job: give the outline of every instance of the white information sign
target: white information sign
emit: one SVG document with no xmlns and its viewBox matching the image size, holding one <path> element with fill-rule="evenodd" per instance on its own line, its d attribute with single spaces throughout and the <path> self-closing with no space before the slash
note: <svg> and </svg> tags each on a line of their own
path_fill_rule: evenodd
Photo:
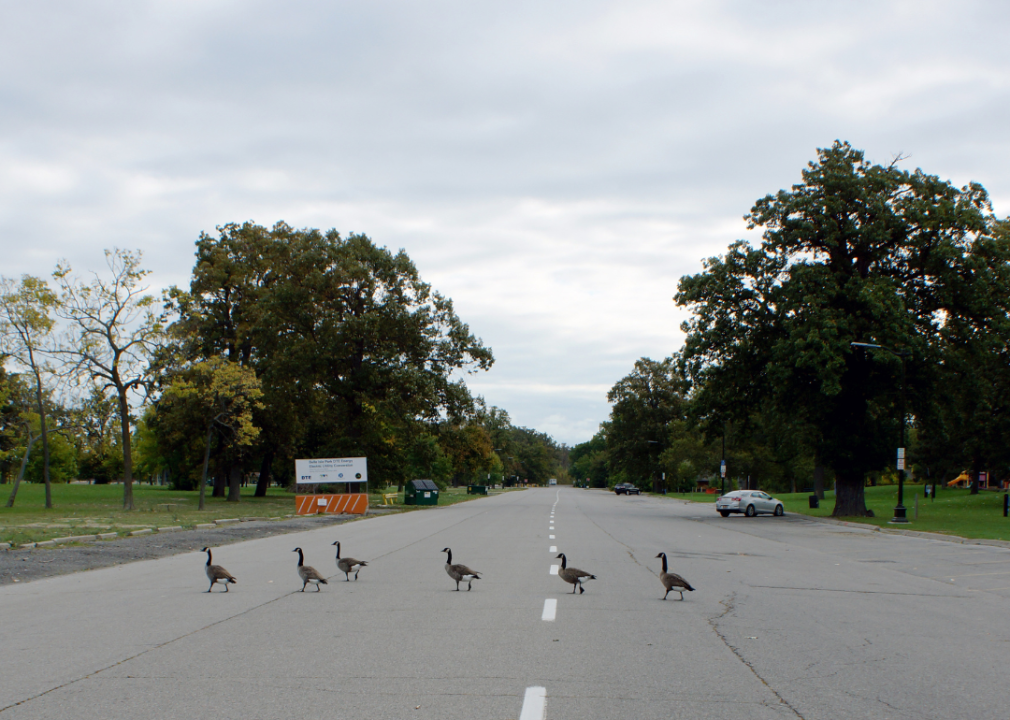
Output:
<svg viewBox="0 0 1010 720">
<path fill-rule="evenodd" d="M 346 458 L 296 459 L 296 483 L 301 484 L 327 484 L 356 482 L 367 483 L 367 458 L 363 457 Z"/>
</svg>

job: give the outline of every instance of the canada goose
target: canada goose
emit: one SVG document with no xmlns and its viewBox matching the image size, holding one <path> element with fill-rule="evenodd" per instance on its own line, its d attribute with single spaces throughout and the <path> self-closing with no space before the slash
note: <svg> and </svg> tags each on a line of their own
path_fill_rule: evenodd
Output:
<svg viewBox="0 0 1010 720">
<path fill-rule="evenodd" d="M 568 583 L 573 584 L 573 595 L 578 588 L 579 594 L 584 593 L 584 589 L 582 585 L 583 580 L 596 579 L 596 576 L 582 570 L 575 568 L 567 568 L 567 561 L 564 553 L 561 553 L 556 556 L 562 560 L 561 568 L 558 573 L 559 577 Z"/>
<path fill-rule="evenodd" d="M 694 588 L 682 577 L 674 573 L 667 572 L 667 558 L 666 553 L 661 552 L 655 558 L 662 558 L 662 570 L 659 577 L 660 581 L 666 589 L 666 593 L 662 599 L 666 600 L 668 593 L 672 590 L 680 593 L 680 600 L 683 600 L 683 591 L 694 591 Z"/>
<path fill-rule="evenodd" d="M 318 591 L 320 591 L 319 584 L 328 584 L 326 579 L 317 572 L 313 567 L 304 565 L 303 558 L 303 550 L 299 547 L 292 551 L 299 553 L 298 569 L 298 573 L 303 582 L 303 587 L 300 592 L 305 592 L 305 587 L 310 583 L 314 583 Z"/>
<path fill-rule="evenodd" d="M 220 582 L 225 586 L 225 592 L 228 592 L 228 584 L 237 583 L 237 580 L 225 569 L 221 566 L 212 564 L 212 555 L 210 547 L 205 547 L 201 552 L 206 552 L 208 556 L 205 569 L 207 576 L 210 581 L 210 586 L 207 592 L 210 593 L 215 583 Z"/>
<path fill-rule="evenodd" d="M 339 570 L 345 573 L 346 581 L 349 581 L 349 572 L 354 571 L 356 580 L 358 579 L 358 575 L 360 568 L 369 565 L 364 561 L 360 561 L 353 558 L 340 558 L 341 547 L 341 543 L 337 541 L 331 544 L 337 547 L 336 556 L 337 566 Z M 355 566 L 357 566 L 357 570 L 354 570 Z"/>
<path fill-rule="evenodd" d="M 478 573 L 461 564 L 452 564 L 452 556 L 451 549 L 447 547 L 441 551 L 447 553 L 447 560 L 445 566 L 446 573 L 456 582 L 457 586 L 456 590 L 459 591 L 459 582 L 466 580 L 468 583 L 468 591 L 471 590 L 472 579 L 481 579 Z"/>
</svg>

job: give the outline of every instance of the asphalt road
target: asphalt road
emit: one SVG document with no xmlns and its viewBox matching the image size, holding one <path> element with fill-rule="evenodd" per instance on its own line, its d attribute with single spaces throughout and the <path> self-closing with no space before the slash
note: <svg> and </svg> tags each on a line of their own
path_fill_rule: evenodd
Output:
<svg viewBox="0 0 1010 720">
<path fill-rule="evenodd" d="M 1010 550 L 872 533 L 798 518 L 719 518 L 709 506 L 565 488 L 511 493 L 430 511 L 405 514 L 224 546 L 214 556 L 240 580 L 229 593 L 205 594 L 204 554 L 191 553 L 0 588 L 0 718 L 90 719 L 163 718 L 468 718 L 639 718 L 1008 718 L 1004 677 L 1010 634 L 1003 616 L 1010 593 Z M 698 589 L 683 600 L 661 600 L 658 551 Z M 551 572 L 556 546 L 571 564 L 598 575 L 579 596 Z M 307 561 L 332 579 L 320 592 L 298 592 L 295 546 L 304 548 Z M 460 593 L 443 569 L 442 547 L 452 547 L 454 559 L 485 574 Z M 345 583 L 334 565 L 332 541 L 342 540 L 344 554 L 371 561 L 357 582 Z"/>
</svg>

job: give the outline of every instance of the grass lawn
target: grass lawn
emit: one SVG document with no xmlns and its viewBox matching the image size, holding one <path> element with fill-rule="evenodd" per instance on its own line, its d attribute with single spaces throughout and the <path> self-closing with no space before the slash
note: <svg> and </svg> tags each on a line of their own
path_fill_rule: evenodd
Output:
<svg viewBox="0 0 1010 720">
<path fill-rule="evenodd" d="M 898 528 L 954 535 L 968 538 L 1010 540 L 1010 518 L 1003 518 L 1003 492 L 983 491 L 973 497 L 967 489 L 941 488 L 935 501 L 924 498 L 924 486 L 906 482 L 904 490 L 904 503 L 909 521 L 908 525 L 889 525 L 897 499 L 897 486 L 891 485 L 865 488 L 866 506 L 876 514 L 874 518 L 843 518 L 850 521 L 870 524 L 890 528 Z M 818 509 L 810 509 L 808 501 L 810 493 L 778 494 L 773 495 L 783 502 L 786 512 L 825 517 L 830 517 L 834 506 L 834 492 L 827 492 Z M 672 494 L 666 496 L 704 503 L 713 503 L 718 496 L 700 493 Z M 915 517 L 915 499 L 918 495 L 918 518 Z"/>
<path fill-rule="evenodd" d="M 44 509 L 44 485 L 21 483 L 14 508 L 0 507 L 0 542 L 9 542 L 14 548 L 21 544 L 68 536 L 116 532 L 121 535 L 140 529 L 176 526 L 187 528 L 219 519 L 252 517 L 271 518 L 293 515 L 295 508 L 294 495 L 281 488 L 271 488 L 265 498 L 253 498 L 255 487 L 242 488 L 240 503 L 230 503 L 221 498 L 206 497 L 206 510 L 198 511 L 198 494 L 194 491 L 177 491 L 167 487 L 134 484 L 134 512 L 122 510 L 123 485 L 108 485 L 56 484 L 52 485 L 53 509 Z M 466 487 L 447 489 L 440 494 L 439 505 L 449 505 L 481 497 L 466 494 Z M 382 492 L 372 492 L 369 497 L 369 505 L 373 508 L 382 507 Z M 415 506 L 402 506 L 403 493 L 399 492 L 394 507 L 398 511 L 413 510 Z M 0 501 L 5 504 L 12 486 L 0 484 Z"/>
</svg>

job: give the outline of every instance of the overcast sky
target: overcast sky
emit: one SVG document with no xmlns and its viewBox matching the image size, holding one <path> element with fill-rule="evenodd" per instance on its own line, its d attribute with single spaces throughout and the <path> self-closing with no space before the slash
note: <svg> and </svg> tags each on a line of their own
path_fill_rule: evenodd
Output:
<svg viewBox="0 0 1010 720">
<path fill-rule="evenodd" d="M 586 441 L 609 413 L 605 392 L 643 356 L 661 359 L 680 348 L 682 312 L 671 302 L 679 279 L 738 238 L 753 238 L 741 219 L 758 197 L 796 183 L 817 149 L 843 138 L 882 164 L 902 152 L 907 170 L 918 167 L 961 185 L 975 179 L 990 190 L 998 216 L 1010 213 L 1010 2 L 634 1 L 553 0 L 490 2 L 288 0 L 281 2 L 202 0 L 75 2 L 0 0 L 0 273 L 47 275 L 61 257 L 79 271 L 103 269 L 103 247 L 142 249 L 155 288 L 188 284 L 196 236 L 228 222 L 276 223 L 367 233 L 377 244 L 407 251 L 425 280 L 454 301 L 458 313 L 496 354 L 495 368 L 469 380 L 474 392 L 509 412 L 514 423 L 542 430 L 569 444 Z"/>
</svg>

